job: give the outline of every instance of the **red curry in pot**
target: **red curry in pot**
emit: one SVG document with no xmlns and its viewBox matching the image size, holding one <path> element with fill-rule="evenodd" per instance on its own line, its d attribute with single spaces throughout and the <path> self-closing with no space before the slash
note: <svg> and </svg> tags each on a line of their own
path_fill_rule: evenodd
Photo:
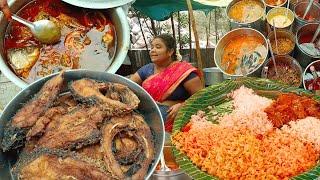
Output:
<svg viewBox="0 0 320 180">
<path fill-rule="evenodd" d="M 29 29 L 25 26 L 17 22 L 12 21 L 7 28 L 4 40 L 4 48 L 7 62 L 13 71 L 21 78 L 27 82 L 32 82 L 42 77 L 63 69 L 76 69 L 80 68 L 104 71 L 110 66 L 115 48 L 116 37 L 114 27 L 106 11 L 91 10 L 72 6 L 64 3 L 59 0 L 49 0 L 45 1 L 37 0 L 28 4 L 17 13 L 21 17 L 30 21 L 34 21 L 44 19 L 49 19 L 58 25 L 61 29 L 61 38 L 58 43 L 50 45 L 42 44 L 35 39 Z"/>
</svg>

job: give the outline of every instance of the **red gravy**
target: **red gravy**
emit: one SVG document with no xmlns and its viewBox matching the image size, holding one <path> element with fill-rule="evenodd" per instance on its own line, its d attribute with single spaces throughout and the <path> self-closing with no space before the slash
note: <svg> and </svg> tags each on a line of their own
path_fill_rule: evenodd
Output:
<svg viewBox="0 0 320 180">
<path fill-rule="evenodd" d="M 112 56 L 115 51 L 116 41 L 116 36 L 114 27 L 106 11 L 91 10 L 72 6 L 57 0 L 37 0 L 29 3 L 18 12 L 19 16 L 30 21 L 34 21 L 43 19 L 47 19 L 51 20 L 61 28 L 61 38 L 58 43 L 50 45 L 42 44 L 34 38 L 29 29 L 25 26 L 17 22 L 12 21 L 7 28 L 4 40 L 4 47 L 7 63 L 15 74 L 28 83 L 32 82 L 40 78 L 63 69 L 89 69 L 99 71 L 104 71 L 109 67 L 112 62 Z"/>
</svg>

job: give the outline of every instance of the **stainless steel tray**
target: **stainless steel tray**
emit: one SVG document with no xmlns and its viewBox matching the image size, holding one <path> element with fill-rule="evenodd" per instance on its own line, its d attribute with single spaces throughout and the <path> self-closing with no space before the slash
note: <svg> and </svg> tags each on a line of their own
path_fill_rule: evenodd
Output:
<svg viewBox="0 0 320 180">
<path fill-rule="evenodd" d="M 140 101 L 138 111 L 144 116 L 146 121 L 153 131 L 154 133 L 155 152 L 155 156 L 154 161 L 149 168 L 149 170 L 145 178 L 149 179 L 156 167 L 160 159 L 160 154 L 162 151 L 164 145 L 165 135 L 164 126 L 160 111 L 154 100 L 152 98 L 142 87 L 130 80 L 119 75 L 104 72 L 100 72 L 85 70 L 70 70 L 64 73 L 65 82 L 69 83 L 68 82 L 83 78 L 89 78 L 100 81 L 113 82 L 119 83 L 127 86 L 139 97 Z M 0 140 L 2 141 L 4 125 L 13 117 L 18 109 L 19 109 L 38 92 L 46 81 L 56 74 L 54 74 L 38 80 L 31 84 L 23 90 L 18 93 L 9 103 L 5 108 L 3 112 L 0 117 Z M 14 179 L 11 173 L 11 169 L 18 155 L 15 154 L 3 153 L 0 149 L 0 179 Z"/>
</svg>

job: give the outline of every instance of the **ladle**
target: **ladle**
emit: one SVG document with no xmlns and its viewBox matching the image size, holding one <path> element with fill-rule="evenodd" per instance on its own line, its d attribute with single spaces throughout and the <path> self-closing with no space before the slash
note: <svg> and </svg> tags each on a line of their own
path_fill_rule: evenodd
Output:
<svg viewBox="0 0 320 180">
<path fill-rule="evenodd" d="M 309 11 L 313 3 L 313 0 L 309 0 L 309 2 L 306 9 L 302 18 L 305 19 L 305 18 Z"/>
<path fill-rule="evenodd" d="M 272 58 L 275 70 L 276 76 L 278 76 L 278 73 L 275 59 L 274 54 L 272 49 L 271 44 L 269 39 L 267 39 L 268 46 L 269 46 Z"/>
<path fill-rule="evenodd" d="M 315 33 L 313 36 L 313 37 L 310 43 L 314 43 L 314 42 L 318 36 L 320 32 L 320 24 L 319 24 Z"/>
<path fill-rule="evenodd" d="M 273 28 L 275 40 L 275 42 L 277 54 L 279 54 L 278 44 L 277 39 L 276 33 L 277 35 L 276 31 L 275 22 L 273 19 Z"/>
<path fill-rule="evenodd" d="M 12 19 L 13 19 L 25 25 L 29 28 L 36 39 L 43 43 L 48 44 L 53 44 L 59 41 L 61 36 L 61 31 L 60 27 L 56 25 L 56 24 L 49 20 L 41 20 L 33 22 L 31 22 L 20 17 L 14 14 L 12 15 Z"/>
</svg>

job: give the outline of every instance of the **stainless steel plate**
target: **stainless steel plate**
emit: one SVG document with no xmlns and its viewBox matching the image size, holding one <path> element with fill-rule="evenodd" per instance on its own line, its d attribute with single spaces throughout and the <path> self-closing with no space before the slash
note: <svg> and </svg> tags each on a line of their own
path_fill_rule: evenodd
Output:
<svg viewBox="0 0 320 180">
<path fill-rule="evenodd" d="M 75 6 L 87 8 L 94 9 L 104 9 L 116 7 L 124 5 L 129 3 L 135 0 L 89 0 L 91 1 L 85 0 L 61 0 L 67 3 L 71 4 Z"/>
<path fill-rule="evenodd" d="M 138 111 L 144 116 L 146 121 L 153 131 L 155 147 L 155 155 L 153 163 L 150 165 L 149 170 L 145 178 L 149 179 L 156 167 L 158 163 L 160 158 L 160 154 L 162 150 L 164 145 L 165 135 L 164 126 L 160 111 L 154 100 L 152 98 L 142 87 L 128 79 L 118 75 L 104 72 L 91 71 L 87 70 L 71 70 L 66 72 L 64 76 L 67 83 L 75 80 L 85 78 L 89 78 L 100 81 L 110 82 L 114 82 L 122 84 L 127 86 L 139 97 L 140 101 Z M 4 125 L 13 117 L 18 109 L 19 109 L 37 93 L 46 82 L 56 74 L 51 75 L 38 80 L 31 84 L 15 96 L 9 103 L 5 108 L 0 118 L 0 140 L 2 141 Z M 17 154 L 12 154 L 4 153 L 0 149 L 0 179 L 13 179 L 10 171 L 17 157 Z"/>
</svg>

